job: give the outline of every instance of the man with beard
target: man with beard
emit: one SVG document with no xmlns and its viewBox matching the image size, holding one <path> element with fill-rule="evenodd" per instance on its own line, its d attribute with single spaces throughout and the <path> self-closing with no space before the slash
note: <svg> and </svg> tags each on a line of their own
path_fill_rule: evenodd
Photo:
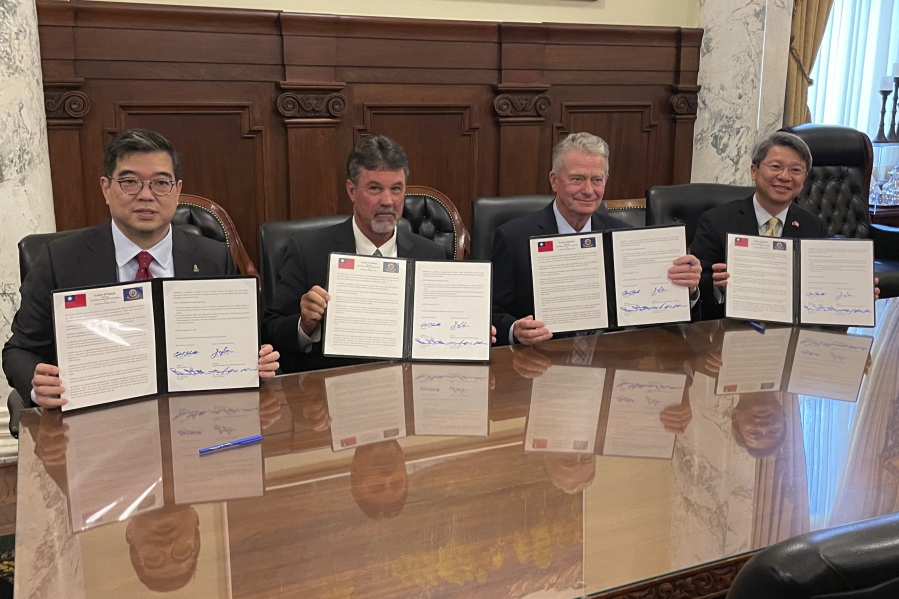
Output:
<svg viewBox="0 0 899 599">
<path fill-rule="evenodd" d="M 321 322 L 331 297 L 324 287 L 327 280 L 329 255 L 333 252 L 442 261 L 446 255 L 437 244 L 423 237 L 398 229 L 396 225 L 403 212 L 408 162 L 403 148 L 391 139 L 379 135 L 362 138 L 348 158 L 346 189 L 354 207 L 353 216 L 343 223 L 291 240 L 284 261 L 279 270 L 280 279 L 263 322 L 263 338 L 275 343 L 281 353 L 281 367 L 286 372 L 297 372 L 359 363 L 358 359 L 326 357 L 322 355 Z"/>
</svg>

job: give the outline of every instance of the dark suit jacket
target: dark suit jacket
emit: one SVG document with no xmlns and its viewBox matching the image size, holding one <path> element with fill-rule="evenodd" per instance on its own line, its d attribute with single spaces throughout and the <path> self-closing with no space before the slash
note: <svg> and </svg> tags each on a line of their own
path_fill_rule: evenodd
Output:
<svg viewBox="0 0 899 599">
<path fill-rule="evenodd" d="M 690 250 L 701 262 L 703 269 L 700 285 L 703 319 L 724 318 L 724 305 L 716 303 L 712 278 L 712 264 L 726 262 L 726 250 L 727 234 L 759 235 L 759 228 L 753 204 L 753 196 L 743 200 L 738 200 L 707 211 L 702 215 Z M 827 226 L 822 220 L 794 203 L 789 206 L 781 237 L 798 238 L 822 238 L 827 236 Z"/>
<path fill-rule="evenodd" d="M 533 287 L 530 258 L 529 239 L 534 236 L 559 234 L 552 203 L 543 209 L 508 222 L 497 229 L 494 240 L 493 257 L 493 311 L 492 322 L 497 331 L 497 345 L 508 344 L 510 329 L 516 320 L 534 314 Z M 591 231 L 632 228 L 630 224 L 606 215 L 594 213 L 591 219 Z"/>
<path fill-rule="evenodd" d="M 35 366 L 40 363 L 56 363 L 52 315 L 51 292 L 58 289 L 85 287 L 119 282 L 110 221 L 46 244 L 21 286 L 21 305 L 12 322 L 12 335 L 3 348 L 3 369 L 10 385 L 18 391 L 26 403 L 30 403 L 31 385 Z M 240 274 L 233 263 L 227 246 L 223 243 L 173 228 L 173 262 L 176 277 L 214 276 Z"/>
<path fill-rule="evenodd" d="M 356 364 L 364 361 L 359 359 L 326 357 L 322 355 L 322 343 L 314 343 L 309 353 L 300 351 L 298 336 L 298 325 L 300 317 L 300 298 L 314 286 L 326 287 L 330 252 L 356 253 L 351 219 L 308 235 L 291 239 L 284 261 L 279 270 L 280 278 L 271 303 L 264 316 L 262 331 L 264 343 L 270 343 L 280 351 L 280 365 L 284 372 L 296 372 Z M 399 257 L 426 260 L 442 260 L 446 257 L 443 249 L 435 243 L 423 237 L 397 229 L 397 252 Z"/>
</svg>

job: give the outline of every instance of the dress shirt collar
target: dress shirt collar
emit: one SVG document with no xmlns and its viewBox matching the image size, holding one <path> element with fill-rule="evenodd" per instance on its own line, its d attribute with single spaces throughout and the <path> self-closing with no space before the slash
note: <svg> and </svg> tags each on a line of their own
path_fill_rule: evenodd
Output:
<svg viewBox="0 0 899 599">
<path fill-rule="evenodd" d="M 136 260 L 133 264 L 135 273 L 130 273 L 130 277 L 122 279 L 123 269 L 130 271 L 127 267 L 129 262 L 133 261 L 142 249 L 122 233 L 114 221 L 111 221 L 112 232 L 116 261 L 121 281 L 132 280 L 137 269 Z M 158 243 L 147 250 L 153 257 L 153 262 L 150 266 L 151 274 L 155 277 L 175 276 L 172 261 L 172 229 L 171 224 L 166 236 Z"/>
<path fill-rule="evenodd" d="M 555 217 L 559 234 L 566 234 L 591 232 L 592 215 L 581 231 L 575 231 L 574 229 L 561 214 L 558 209 L 556 200 L 554 198 L 553 205 L 553 210 Z"/>
<path fill-rule="evenodd" d="M 388 241 L 379 247 L 374 245 L 365 235 L 358 226 L 354 216 L 351 217 L 355 243 L 356 253 L 362 255 L 373 255 L 376 249 L 381 251 L 382 257 L 397 258 L 397 239 L 396 228 L 394 228 L 394 233 Z"/>
<path fill-rule="evenodd" d="M 775 230 L 776 236 L 780 237 L 782 234 L 784 226 L 786 222 L 787 214 L 789 209 L 789 205 L 781 212 L 777 214 L 769 214 L 760 204 L 757 199 L 757 195 L 754 193 L 753 200 L 753 204 L 757 221 L 759 234 L 763 234 L 767 227 L 767 222 L 772 216 L 778 218 L 779 222 Z"/>
</svg>

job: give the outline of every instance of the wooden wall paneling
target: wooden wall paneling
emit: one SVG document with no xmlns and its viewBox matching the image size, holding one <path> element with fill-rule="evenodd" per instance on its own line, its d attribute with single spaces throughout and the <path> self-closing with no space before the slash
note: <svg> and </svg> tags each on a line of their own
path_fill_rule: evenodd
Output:
<svg viewBox="0 0 899 599">
<path fill-rule="evenodd" d="M 363 134 L 382 133 L 393 137 L 407 149 L 412 172 L 409 183 L 437 187 L 455 201 L 468 225 L 472 198 L 486 195 L 548 192 L 551 145 L 566 131 L 587 130 L 605 136 L 612 146 L 609 199 L 643 196 L 644 186 L 689 180 L 701 29 L 498 23 L 293 14 L 280 12 L 97 2 L 37 0 L 43 74 L 46 82 L 84 81 L 78 88 L 46 88 L 60 107 L 58 92 L 79 91 L 91 108 L 82 118 L 63 113 L 48 120 L 56 209 L 61 229 L 90 224 L 108 218 L 97 184 L 104 145 L 112 133 L 128 126 L 150 126 L 171 137 L 185 157 L 185 190 L 213 198 L 231 214 L 250 253 L 255 257 L 257 226 L 266 220 L 348 212 L 351 208 L 343 188 L 345 158 L 357 139 Z"/>
<path fill-rule="evenodd" d="M 366 104 L 362 105 L 362 124 L 356 127 L 355 141 L 368 134 L 384 134 L 401 144 L 406 152 L 411 171 L 408 183 L 433 187 L 445 193 L 456 205 L 467 221 L 472 199 L 476 194 L 480 175 L 479 138 L 480 124 L 472 118 L 475 111 L 473 105 L 411 104 Z"/>
<path fill-rule="evenodd" d="M 500 196 L 533 194 L 539 189 L 549 169 L 532 168 L 529 166 L 541 157 L 541 139 L 546 115 L 552 106 L 552 101 L 546 93 L 548 86 L 533 87 L 510 84 L 496 85 L 497 94 L 493 104 L 497 116 L 496 120 L 499 127 L 499 170 L 500 176 L 498 193 Z"/>
<path fill-rule="evenodd" d="M 91 105 L 87 96 L 80 89 L 85 82 L 81 79 L 43 79 L 44 100 L 47 123 L 47 134 L 51 168 L 51 180 L 55 210 L 56 230 L 65 230 L 83 227 L 90 224 L 87 217 L 90 208 L 84 204 L 86 199 L 81 147 L 81 132 L 84 122 L 83 118 L 90 112 Z"/>
<path fill-rule="evenodd" d="M 184 183 L 182 191 L 212 199 L 226 210 L 236 224 L 240 237 L 255 262 L 259 225 L 265 220 L 265 160 L 264 127 L 255 121 L 250 103 L 219 102 L 199 103 L 121 103 L 115 103 L 115 128 L 110 134 L 138 126 L 157 131 L 166 136 L 177 148 L 182 158 Z"/>
<path fill-rule="evenodd" d="M 638 197 L 642 196 L 657 167 L 657 151 L 658 123 L 651 102 L 618 103 L 614 102 L 603 103 L 569 102 L 561 105 L 561 122 L 555 125 L 555 136 L 556 142 L 570 132 L 586 131 L 600 136 L 609 144 L 610 150 L 609 168 L 610 174 L 606 190 L 606 198 L 612 200 Z"/>
<path fill-rule="evenodd" d="M 280 87 L 285 90 L 278 98 L 277 107 L 287 128 L 287 158 L 289 177 L 289 219 L 296 219 L 338 213 L 338 200 L 345 194 L 339 153 L 340 145 L 338 126 L 347 107 L 347 99 L 342 93 L 344 84 L 324 85 L 307 85 L 282 82 Z"/>
</svg>

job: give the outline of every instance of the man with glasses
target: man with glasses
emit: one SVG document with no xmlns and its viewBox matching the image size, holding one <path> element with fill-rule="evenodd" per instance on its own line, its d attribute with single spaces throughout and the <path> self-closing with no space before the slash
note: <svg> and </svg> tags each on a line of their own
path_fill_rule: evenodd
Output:
<svg viewBox="0 0 899 599">
<path fill-rule="evenodd" d="M 517 218 L 498 228 L 495 235 L 493 253 L 493 321 L 500 344 L 533 344 L 553 337 L 543 322 L 534 319 L 534 295 L 530 261 L 529 238 L 536 236 L 630 228 L 629 224 L 606 215 L 596 213 L 602 202 L 609 174 L 608 162 L 609 150 L 607 143 L 597 136 L 584 132 L 568 135 L 554 147 L 552 155 L 552 170 L 549 175 L 551 186 L 556 195 L 554 201 L 540 211 Z M 700 275 L 699 261 L 689 254 L 675 260 L 667 275 L 673 284 L 690 288 L 692 307 L 696 306 L 699 298 L 697 287 Z"/>
<path fill-rule="evenodd" d="M 180 158 L 171 143 L 158 133 L 141 129 L 132 129 L 118 134 L 106 148 L 100 185 L 111 215 L 111 221 L 50 242 L 43 247 L 35 265 L 28 274 L 21 287 L 21 305 L 12 323 L 12 336 L 3 347 L 3 369 L 9 382 L 24 399 L 45 407 L 57 407 L 66 403 L 65 391 L 59 382 L 53 335 L 51 294 L 53 290 L 164 277 L 218 276 L 239 274 L 225 244 L 171 227 L 182 186 Z M 274 376 L 279 355 L 269 344 L 260 349 L 258 366 L 260 377 Z"/>
<path fill-rule="evenodd" d="M 752 197 L 732 202 L 707 211 L 702 215 L 691 249 L 701 262 L 703 271 L 700 285 L 702 300 L 702 315 L 704 319 L 720 318 L 724 316 L 724 293 L 729 276 L 725 262 L 727 234 L 757 235 L 798 238 L 823 238 L 828 234 L 825 222 L 793 202 L 801 191 L 812 162 L 811 153 L 805 142 L 797 136 L 787 132 L 775 132 L 757 144 L 752 153 L 751 176 L 756 186 L 756 192 Z"/>
</svg>

